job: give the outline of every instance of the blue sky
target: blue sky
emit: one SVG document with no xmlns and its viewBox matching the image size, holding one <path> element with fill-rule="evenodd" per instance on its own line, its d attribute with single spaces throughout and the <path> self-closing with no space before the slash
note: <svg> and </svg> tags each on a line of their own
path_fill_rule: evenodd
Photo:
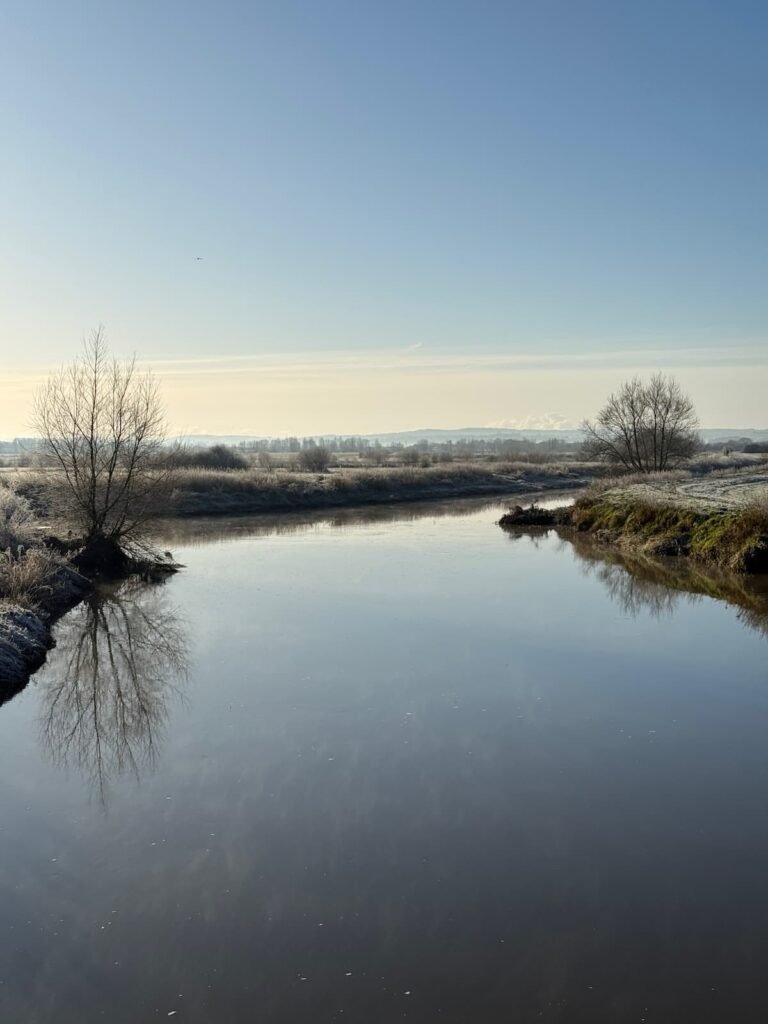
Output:
<svg viewBox="0 0 768 1024">
<path fill-rule="evenodd" d="M 115 348 L 149 361 L 285 356 L 287 366 L 354 354 L 373 376 L 391 354 L 418 367 L 426 352 L 442 366 L 489 357 L 553 359 L 559 373 L 574 356 L 605 357 L 605 367 L 652 369 L 662 361 L 697 380 L 738 348 L 742 396 L 700 392 L 710 421 L 722 422 L 741 412 L 758 427 L 768 378 L 768 132 L 768 5 L 756 2 L 496 2 L 321 0 L 310 2 L 11 2 L 4 4 L 0 68 L 2 234 L 0 238 L 0 346 L 9 374 L 32 374 L 73 354 L 84 332 L 103 321 Z M 553 411 L 544 376 L 539 390 L 527 391 L 530 408 L 507 410 L 500 394 L 484 415 L 480 393 L 453 388 L 445 407 L 426 403 L 433 425 L 461 425 L 464 412 L 492 421 Z M 225 422 L 226 395 L 211 377 L 210 408 L 174 412 L 186 428 Z M 340 430 L 366 429 L 364 401 L 347 423 L 342 384 L 332 407 L 316 421 L 327 430 L 335 410 Z M 260 422 L 248 423 L 246 398 L 229 428 L 268 432 L 269 388 L 260 387 Z M 417 388 L 407 409 L 393 408 L 391 427 L 421 425 Z M 298 394 L 278 401 L 296 404 L 295 430 L 310 432 Z M 566 412 L 565 419 L 591 414 L 597 398 L 584 383 L 586 408 Z"/>
</svg>

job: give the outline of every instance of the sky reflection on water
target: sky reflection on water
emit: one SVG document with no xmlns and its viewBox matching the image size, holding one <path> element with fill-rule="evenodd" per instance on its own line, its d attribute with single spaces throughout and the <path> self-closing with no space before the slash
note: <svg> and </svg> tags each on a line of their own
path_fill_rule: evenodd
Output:
<svg viewBox="0 0 768 1024">
<path fill-rule="evenodd" d="M 665 586 L 682 569 L 672 566 L 656 577 L 548 533 L 511 539 L 494 525 L 500 505 L 477 503 L 457 509 L 315 520 L 276 534 L 260 520 L 232 523 L 237 542 L 204 544 L 197 523 L 185 547 L 181 530 L 165 539 L 188 569 L 163 587 L 107 594 L 64 619 L 50 661 L 24 692 L 0 709 L 0 896 L 4 909 L 0 940 L 1 1018 L 24 1024 L 155 1020 L 288 1022 L 325 1020 L 510 1021 L 760 1020 L 767 1014 L 760 967 L 768 917 L 766 786 L 768 782 L 768 676 L 760 591 L 747 588 L 744 609 Z"/>
</svg>

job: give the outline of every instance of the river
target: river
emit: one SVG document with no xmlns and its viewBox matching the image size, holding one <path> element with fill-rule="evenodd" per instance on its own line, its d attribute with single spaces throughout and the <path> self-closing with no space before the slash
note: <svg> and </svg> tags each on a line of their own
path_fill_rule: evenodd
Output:
<svg viewBox="0 0 768 1024">
<path fill-rule="evenodd" d="M 198 1024 L 387 1024 L 394 1021 L 500 1024 L 515 1022 L 753 1022 L 768 1019 L 768 994 L 763 977 L 768 935 L 768 638 L 762 613 L 674 590 L 578 550 L 552 533 L 510 536 L 495 525 L 503 506 L 467 500 L 447 505 L 168 524 L 161 539 L 187 567 L 164 586 L 112 588 L 71 612 L 56 626 L 57 647 L 26 689 L 0 709 L 0 1020 L 5 1024 L 136 1024 L 167 1019 Z"/>
</svg>

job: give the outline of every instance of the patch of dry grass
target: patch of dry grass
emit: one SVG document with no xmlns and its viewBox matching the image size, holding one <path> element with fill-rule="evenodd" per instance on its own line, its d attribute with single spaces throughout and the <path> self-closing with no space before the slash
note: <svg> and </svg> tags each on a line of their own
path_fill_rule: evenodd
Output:
<svg viewBox="0 0 768 1024">
<path fill-rule="evenodd" d="M 62 559 L 48 549 L 40 547 L 25 548 L 17 558 L 6 553 L 0 553 L 0 599 L 25 608 L 33 608 L 39 606 L 51 594 L 55 578 L 62 568 Z"/>
</svg>

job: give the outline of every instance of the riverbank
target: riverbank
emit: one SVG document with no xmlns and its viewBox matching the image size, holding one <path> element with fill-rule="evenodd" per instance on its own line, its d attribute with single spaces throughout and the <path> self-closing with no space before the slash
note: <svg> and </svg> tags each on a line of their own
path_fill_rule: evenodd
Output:
<svg viewBox="0 0 768 1024">
<path fill-rule="evenodd" d="M 680 557 L 738 574 L 768 574 L 768 473 L 738 475 L 720 476 L 704 481 L 658 479 L 605 488 L 593 486 L 569 508 L 552 513 L 520 508 L 513 509 L 500 520 L 501 527 L 556 526 L 584 534 L 623 550 L 650 556 Z"/>
<path fill-rule="evenodd" d="M 24 686 L 33 672 L 43 663 L 52 644 L 52 627 L 59 618 L 82 600 L 92 588 L 93 583 L 67 563 L 61 560 L 50 572 L 40 590 L 34 593 L 31 599 L 20 593 L 17 600 L 0 599 L 0 704 L 4 703 Z"/>
<path fill-rule="evenodd" d="M 586 486 L 596 475 L 596 467 L 586 464 L 542 466 L 527 464 L 468 464 L 460 463 L 421 467 L 338 469 L 321 474 L 298 473 L 287 471 L 266 472 L 255 470 L 182 470 L 174 474 L 169 514 L 183 517 L 282 512 L 450 499 L 454 498 L 537 492 L 551 490 L 574 490 Z"/>
<path fill-rule="evenodd" d="M 1 552 L 0 579 L 0 705 L 20 691 L 27 683 L 31 674 L 41 666 L 53 644 L 52 630 L 57 620 L 87 597 L 100 581 L 136 577 L 155 583 L 180 568 L 170 559 L 157 559 L 148 551 L 127 552 L 112 545 L 120 556 L 109 563 L 103 562 L 103 553 L 48 537 L 17 553 Z"/>
<path fill-rule="evenodd" d="M 575 502 L 569 523 L 576 531 L 589 533 L 627 548 L 653 555 L 688 557 L 695 561 L 742 574 L 768 573 L 768 475 L 752 476 L 744 478 L 723 478 L 705 482 L 670 484 L 638 484 L 594 494 L 590 492 Z"/>
</svg>

